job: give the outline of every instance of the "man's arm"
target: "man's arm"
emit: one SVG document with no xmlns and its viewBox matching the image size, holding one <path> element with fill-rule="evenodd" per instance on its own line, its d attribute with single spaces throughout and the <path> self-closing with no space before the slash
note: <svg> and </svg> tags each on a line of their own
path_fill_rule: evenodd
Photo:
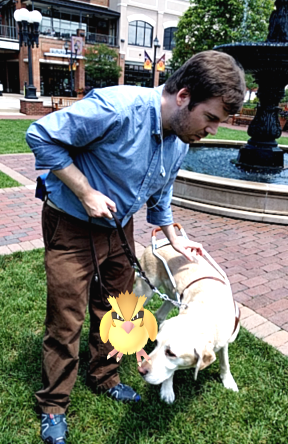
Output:
<svg viewBox="0 0 288 444">
<path fill-rule="evenodd" d="M 78 197 L 86 211 L 89 216 L 98 218 L 101 217 L 105 217 L 111 219 L 113 218 L 109 210 L 109 208 L 114 212 L 116 212 L 116 206 L 114 202 L 106 196 L 100 192 L 93 189 L 90 185 L 87 179 L 81 171 L 72 163 L 67 167 L 60 170 L 56 170 L 52 171 L 66 186 L 70 188 L 73 193 Z"/>
<path fill-rule="evenodd" d="M 193 261 L 193 251 L 195 250 L 197 254 L 203 255 L 203 248 L 201 244 L 190 240 L 185 239 L 183 236 L 177 236 L 173 224 L 169 225 L 163 226 L 161 228 L 165 235 L 169 240 L 173 248 L 178 252 L 185 256 L 189 261 Z"/>
</svg>

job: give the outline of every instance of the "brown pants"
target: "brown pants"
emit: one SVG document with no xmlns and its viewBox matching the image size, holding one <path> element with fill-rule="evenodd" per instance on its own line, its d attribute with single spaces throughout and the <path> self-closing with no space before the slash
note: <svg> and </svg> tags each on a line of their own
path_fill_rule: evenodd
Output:
<svg viewBox="0 0 288 444">
<path fill-rule="evenodd" d="M 115 357 L 107 360 L 107 355 L 113 348 L 109 341 L 105 344 L 100 340 L 99 327 L 102 318 L 109 309 L 109 305 L 105 304 L 99 296 L 99 291 L 90 291 L 92 281 L 94 273 L 90 244 L 88 223 L 82 221 L 52 208 L 44 203 L 42 215 L 42 224 L 45 247 L 45 263 L 47 278 L 47 310 L 45 324 L 46 328 L 43 344 L 42 378 L 43 388 L 36 393 L 36 397 L 43 412 L 57 414 L 65 412 L 69 403 L 69 397 L 77 376 L 79 357 L 79 340 L 87 306 L 89 304 L 90 320 L 89 346 L 91 355 L 88 372 L 88 379 L 89 383 L 100 389 L 108 389 L 119 383 L 119 378 L 117 372 L 118 364 Z M 103 228 L 93 224 L 92 229 L 92 235 L 99 263 L 103 283 L 112 296 L 118 296 L 120 292 L 133 291 L 134 271 L 131 267 L 123 251 L 118 233 L 116 229 Z M 133 227 L 132 218 L 124 229 L 129 244 L 134 252 Z"/>
</svg>

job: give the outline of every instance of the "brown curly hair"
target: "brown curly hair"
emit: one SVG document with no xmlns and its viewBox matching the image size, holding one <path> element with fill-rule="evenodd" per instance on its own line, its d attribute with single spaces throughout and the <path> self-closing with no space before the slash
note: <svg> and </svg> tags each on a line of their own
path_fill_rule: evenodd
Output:
<svg viewBox="0 0 288 444">
<path fill-rule="evenodd" d="M 227 54 L 211 50 L 197 53 L 185 63 L 169 78 L 165 84 L 164 93 L 173 94 L 186 87 L 190 94 L 190 101 L 188 108 L 190 111 L 197 105 L 213 97 L 222 97 L 224 108 L 228 113 L 233 114 L 237 113 L 242 107 L 246 91 L 246 86 L 243 68 L 238 64 L 234 58 Z"/>
</svg>

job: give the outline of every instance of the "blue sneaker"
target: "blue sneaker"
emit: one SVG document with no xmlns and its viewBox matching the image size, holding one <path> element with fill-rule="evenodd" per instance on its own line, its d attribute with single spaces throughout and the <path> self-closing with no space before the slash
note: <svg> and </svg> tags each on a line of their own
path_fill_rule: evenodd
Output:
<svg viewBox="0 0 288 444">
<path fill-rule="evenodd" d="M 141 399 L 140 395 L 135 392 L 131 387 L 121 383 L 118 384 L 107 391 L 108 396 L 115 400 L 125 402 L 137 402 L 141 400 Z"/>
<path fill-rule="evenodd" d="M 66 419 L 66 414 L 46 414 L 42 413 L 41 418 L 41 436 L 44 442 L 48 444 L 65 444 L 65 440 L 68 430 Z"/>
</svg>

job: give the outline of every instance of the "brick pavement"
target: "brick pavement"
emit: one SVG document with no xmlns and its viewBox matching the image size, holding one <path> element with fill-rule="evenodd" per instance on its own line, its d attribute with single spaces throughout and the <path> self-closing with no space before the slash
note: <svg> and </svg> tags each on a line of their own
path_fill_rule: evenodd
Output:
<svg viewBox="0 0 288 444">
<path fill-rule="evenodd" d="M 216 216 L 173 206 L 174 220 L 181 223 L 190 238 L 202 243 L 204 247 L 219 264 L 227 274 L 230 281 L 235 299 L 242 305 L 242 325 L 258 337 L 269 343 L 288 356 L 288 226 L 239 220 L 226 217 Z M 20 250 L 24 251 L 43 246 L 40 222 L 42 202 L 34 197 L 34 188 L 31 184 L 39 173 L 34 171 L 34 159 L 32 154 L 23 155 L 0 155 L 0 171 L 1 166 L 17 173 L 23 179 L 22 184 L 26 179 L 30 181 L 28 185 L 0 190 L 0 254 L 7 254 Z M 135 237 L 138 256 L 141 256 L 144 247 L 150 244 L 153 225 L 146 223 L 146 212 L 143 208 L 135 217 Z"/>
</svg>

